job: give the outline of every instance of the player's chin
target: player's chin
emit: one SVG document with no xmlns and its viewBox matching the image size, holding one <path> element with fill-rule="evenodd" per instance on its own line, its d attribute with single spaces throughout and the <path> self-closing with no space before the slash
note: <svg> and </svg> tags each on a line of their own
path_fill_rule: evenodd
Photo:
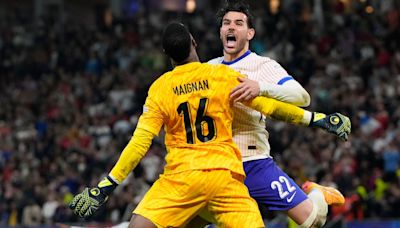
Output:
<svg viewBox="0 0 400 228">
<path fill-rule="evenodd" d="M 226 53 L 229 54 L 234 54 L 238 53 L 238 48 L 236 47 L 229 47 L 225 46 L 224 48 Z"/>
</svg>

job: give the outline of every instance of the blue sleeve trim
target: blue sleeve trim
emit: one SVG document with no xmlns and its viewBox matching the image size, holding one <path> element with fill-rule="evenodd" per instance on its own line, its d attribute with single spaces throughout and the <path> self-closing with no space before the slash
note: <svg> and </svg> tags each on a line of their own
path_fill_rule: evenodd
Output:
<svg viewBox="0 0 400 228">
<path fill-rule="evenodd" d="M 294 80 L 293 77 L 289 75 L 290 76 L 287 76 L 281 79 L 281 80 L 276 84 L 281 85 L 290 80 Z"/>
</svg>

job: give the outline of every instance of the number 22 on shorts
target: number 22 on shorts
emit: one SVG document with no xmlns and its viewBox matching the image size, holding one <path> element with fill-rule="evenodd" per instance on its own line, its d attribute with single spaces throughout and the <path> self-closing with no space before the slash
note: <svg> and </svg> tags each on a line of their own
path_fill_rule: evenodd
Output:
<svg viewBox="0 0 400 228">
<path fill-rule="evenodd" d="M 290 203 L 293 199 L 296 194 L 296 188 L 290 184 L 289 180 L 284 176 L 279 176 L 278 181 L 274 181 L 271 183 L 271 187 L 273 190 L 277 190 L 281 199 L 284 199 L 285 197 L 288 203 Z M 287 190 L 284 190 L 283 188 L 283 184 L 285 185 Z M 295 192 L 289 197 L 289 194 L 293 192 Z"/>
</svg>

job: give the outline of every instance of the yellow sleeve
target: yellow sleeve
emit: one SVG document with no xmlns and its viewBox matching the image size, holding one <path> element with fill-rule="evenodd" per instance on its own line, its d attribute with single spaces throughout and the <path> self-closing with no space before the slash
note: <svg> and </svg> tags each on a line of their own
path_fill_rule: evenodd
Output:
<svg viewBox="0 0 400 228">
<path fill-rule="evenodd" d="M 145 103 L 143 107 L 143 113 L 140 117 L 140 121 L 138 123 L 138 127 L 146 130 L 158 136 L 158 134 L 164 122 L 164 116 L 162 109 L 161 100 L 165 98 L 165 95 L 161 93 L 162 89 L 161 90 L 157 79 L 157 81 L 150 87 Z"/>
<path fill-rule="evenodd" d="M 137 165 L 142 158 L 147 152 L 152 142 L 152 140 L 159 132 L 164 122 L 164 116 L 160 106 L 157 92 L 159 91 L 158 87 L 159 83 L 154 83 L 149 90 L 143 109 L 143 113 L 140 117 L 135 131 L 131 139 L 127 145 L 122 152 L 119 159 L 113 169 L 111 170 L 110 175 L 116 182 L 121 183 L 128 175 Z"/>
<path fill-rule="evenodd" d="M 128 175 L 137 165 L 147 152 L 150 146 L 155 135 L 151 132 L 141 128 L 136 128 L 136 129 L 131 139 L 127 145 L 122 152 L 116 164 L 111 171 L 109 175 L 118 183 L 121 183 Z"/>
<path fill-rule="evenodd" d="M 255 98 L 251 101 L 244 103 L 245 105 L 262 113 L 268 117 L 278 120 L 298 125 L 308 126 L 311 120 L 311 116 L 312 116 L 310 112 L 296 106 L 273 99 L 259 96 Z"/>
</svg>

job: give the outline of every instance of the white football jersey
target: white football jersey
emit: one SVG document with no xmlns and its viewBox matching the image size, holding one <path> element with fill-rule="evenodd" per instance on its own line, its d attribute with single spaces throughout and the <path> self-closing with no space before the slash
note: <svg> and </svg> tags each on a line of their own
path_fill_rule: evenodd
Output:
<svg viewBox="0 0 400 228">
<path fill-rule="evenodd" d="M 259 112 L 249 108 L 240 103 L 236 103 L 234 107 L 234 112 L 235 112 L 233 124 L 233 137 L 234 141 L 238 146 L 242 153 L 243 161 L 247 161 L 260 159 L 270 157 L 270 145 L 268 141 L 269 135 L 268 131 L 265 129 L 266 125 L 265 117 Z M 287 81 L 293 79 L 281 65 L 274 60 L 267 57 L 260 56 L 250 51 L 248 51 L 237 59 L 233 61 L 229 62 L 224 61 L 222 56 L 211 60 L 207 63 L 214 64 L 224 64 L 245 75 L 252 80 L 276 84 L 282 84 Z"/>
</svg>

